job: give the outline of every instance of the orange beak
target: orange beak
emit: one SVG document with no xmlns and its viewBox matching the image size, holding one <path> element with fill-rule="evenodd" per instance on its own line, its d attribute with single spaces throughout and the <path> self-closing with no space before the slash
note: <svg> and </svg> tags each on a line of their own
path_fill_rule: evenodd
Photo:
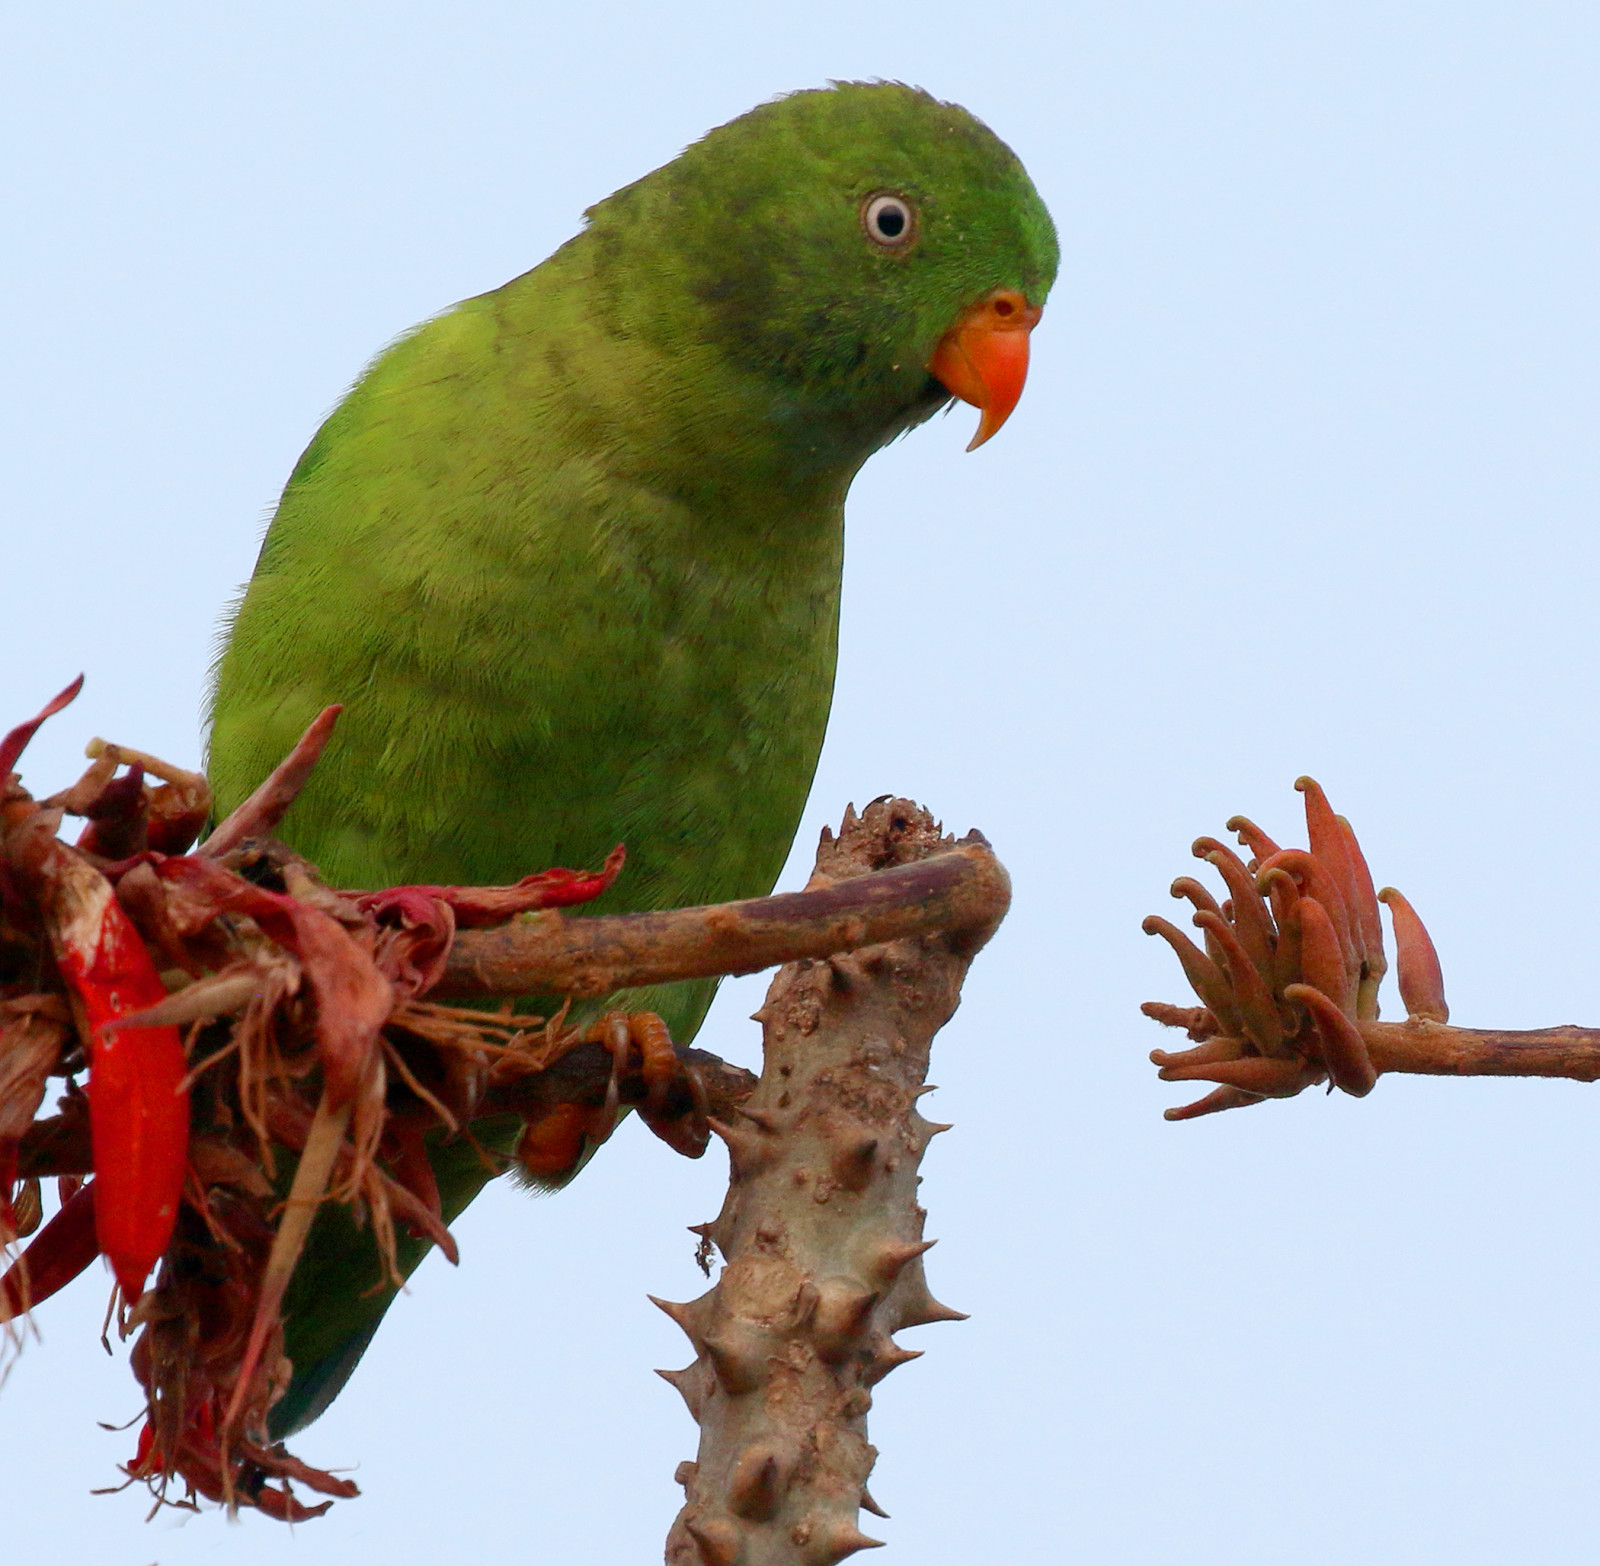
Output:
<svg viewBox="0 0 1600 1566">
<path fill-rule="evenodd" d="M 1026 379 L 1029 351 L 1029 333 L 1041 317 L 1041 308 L 1029 305 L 1023 295 L 1015 290 L 999 289 L 965 310 L 941 340 L 926 367 L 953 395 L 981 409 L 980 425 L 967 450 L 976 449 L 1000 429 L 1020 399 Z"/>
<path fill-rule="evenodd" d="M 1027 336 L 1037 325 L 1041 310 L 1012 288 L 999 288 L 963 311 L 928 359 L 928 371 L 953 395 L 981 410 L 982 416 L 968 451 L 978 448 L 1009 418 L 1027 380 Z"/>
</svg>

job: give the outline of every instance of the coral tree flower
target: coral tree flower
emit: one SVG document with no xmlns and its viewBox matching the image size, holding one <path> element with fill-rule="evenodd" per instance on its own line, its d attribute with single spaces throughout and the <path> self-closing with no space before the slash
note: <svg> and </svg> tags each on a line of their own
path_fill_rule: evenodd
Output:
<svg viewBox="0 0 1600 1566">
<path fill-rule="evenodd" d="M 1182 876 L 1172 884 L 1172 896 L 1191 902 L 1201 945 L 1168 920 L 1151 915 L 1142 928 L 1168 941 L 1201 1005 L 1187 1008 L 1150 1001 L 1144 1014 L 1189 1033 L 1191 1049 L 1150 1053 L 1164 1081 L 1218 1083 L 1204 1098 L 1167 1112 L 1167 1119 L 1184 1119 L 1298 1093 L 1324 1081 L 1358 1097 L 1370 1092 L 1377 1078 L 1361 1025 L 1378 1021 L 1378 991 L 1387 967 L 1378 903 L 1388 903 L 1394 927 L 1402 998 L 1411 1017 L 1443 1022 L 1448 1016 L 1438 958 L 1421 920 L 1397 891 L 1377 892 L 1349 822 L 1334 813 L 1318 783 L 1304 776 L 1295 784 L 1304 796 L 1309 848 L 1281 848 L 1247 817 L 1235 817 L 1227 824 L 1251 855 L 1248 861 L 1215 838 L 1198 838 L 1192 852 L 1219 872 L 1228 896 L 1220 902 L 1196 879 Z"/>
</svg>

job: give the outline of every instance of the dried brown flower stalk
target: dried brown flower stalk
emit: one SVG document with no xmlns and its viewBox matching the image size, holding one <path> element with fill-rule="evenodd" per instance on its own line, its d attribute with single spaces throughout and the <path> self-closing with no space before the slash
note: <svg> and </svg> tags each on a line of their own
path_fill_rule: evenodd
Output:
<svg viewBox="0 0 1600 1566">
<path fill-rule="evenodd" d="M 139 752 L 94 741 L 91 767 L 71 789 L 35 802 L 11 770 L 38 723 L 72 699 L 76 686 L 0 741 L 0 1248 L 32 1238 L 0 1280 L 0 1330 L 106 1252 L 122 1281 L 121 1331 L 139 1336 L 131 1358 L 148 1410 L 128 1475 L 182 1506 L 202 1497 L 296 1521 L 327 1509 L 295 1498 L 293 1483 L 334 1498 L 355 1495 L 355 1485 L 301 1463 L 268 1436 L 268 1415 L 289 1382 L 283 1303 L 314 1213 L 324 1201 L 343 1203 L 372 1233 L 390 1281 L 399 1282 L 395 1238 L 402 1229 L 456 1257 L 423 1138 L 470 1137 L 473 1122 L 510 1113 L 524 1124 L 517 1156 L 534 1175 L 561 1171 L 577 1134 L 601 1141 L 629 1105 L 675 1150 L 698 1157 L 712 1116 L 727 1124 L 754 1080 L 702 1051 L 675 1051 L 658 1018 L 611 1013 L 588 1025 L 441 1004 L 437 995 L 599 994 L 627 984 L 725 973 L 983 922 L 1005 906 L 1006 878 L 985 845 L 973 840 L 838 886 L 718 907 L 580 921 L 546 914 L 498 931 L 514 915 L 586 900 L 622 870 L 620 848 L 599 872 L 543 871 L 505 888 L 404 887 L 352 894 L 323 886 L 313 868 L 269 837 L 331 736 L 336 709 L 324 714 L 258 792 L 191 851 L 211 804 L 204 778 Z M 107 1125 L 140 1160 L 137 1179 L 105 1157 Z M 39 1180 L 60 1179 L 62 1208 L 43 1227 Z M 170 1075 L 154 1086 L 139 1061 L 161 1049 Z M 86 819 L 75 846 L 56 837 L 63 813 Z M 40 1115 L 50 1076 L 66 1081 L 56 1113 Z"/>
</svg>

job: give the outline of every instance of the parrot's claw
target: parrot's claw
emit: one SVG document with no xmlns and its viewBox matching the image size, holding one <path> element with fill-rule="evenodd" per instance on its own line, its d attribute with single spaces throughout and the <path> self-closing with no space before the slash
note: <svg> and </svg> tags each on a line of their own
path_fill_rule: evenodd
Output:
<svg viewBox="0 0 1600 1566">
<path fill-rule="evenodd" d="M 685 1109 L 665 1101 L 661 1112 L 653 1111 L 648 1103 L 640 1110 L 641 1117 L 655 1135 L 684 1156 L 694 1158 L 702 1156 L 709 1142 L 709 1102 L 704 1080 L 695 1066 L 675 1060 L 675 1084 L 687 1089 L 691 1104 Z"/>
<path fill-rule="evenodd" d="M 615 1011 L 607 1013 L 585 1031 L 582 1041 L 603 1043 L 612 1056 L 613 1068 L 607 1096 L 608 1104 L 615 1108 L 621 1076 L 628 1064 L 633 1047 L 639 1050 L 641 1074 L 646 1085 L 645 1111 L 658 1114 L 664 1109 L 669 1088 L 681 1069 L 669 1030 L 660 1016 L 652 1012 L 627 1013 Z"/>
<path fill-rule="evenodd" d="M 709 1141 L 708 1104 L 705 1087 L 695 1070 L 680 1060 L 665 1022 L 656 1013 L 610 1011 L 585 1028 L 575 1043 L 604 1046 L 612 1060 L 604 1096 L 597 1102 L 562 1102 L 548 1108 L 526 1124 L 515 1155 L 525 1174 L 540 1186 L 559 1186 L 569 1180 L 615 1129 L 626 1104 L 634 1106 L 653 1133 L 685 1156 L 700 1157 Z M 642 1101 L 637 1096 L 640 1081 L 645 1089 Z"/>
<path fill-rule="evenodd" d="M 613 1058 L 603 1113 L 611 1117 L 607 1124 L 614 1125 L 620 1094 L 621 1078 L 638 1050 L 638 1069 L 646 1088 L 644 1102 L 638 1106 L 641 1117 L 656 1135 L 687 1157 L 701 1156 L 709 1138 L 707 1098 L 704 1085 L 693 1069 L 680 1060 L 666 1023 L 655 1012 L 609 1012 L 584 1031 L 583 1042 L 604 1044 Z M 683 1105 L 684 1088 L 690 1101 Z"/>
<path fill-rule="evenodd" d="M 603 1102 L 595 1112 L 593 1140 L 597 1143 L 606 1139 L 615 1125 L 620 1105 L 620 1082 L 631 1052 L 630 1017 L 623 1012 L 608 1012 L 581 1035 L 581 1042 L 602 1044 L 611 1056 L 611 1069 Z"/>
</svg>

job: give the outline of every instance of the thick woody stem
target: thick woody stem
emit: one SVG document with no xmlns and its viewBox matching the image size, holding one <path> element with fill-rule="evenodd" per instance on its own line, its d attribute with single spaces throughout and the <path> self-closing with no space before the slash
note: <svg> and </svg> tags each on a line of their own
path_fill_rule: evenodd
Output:
<svg viewBox="0 0 1600 1566">
<path fill-rule="evenodd" d="M 954 1011 L 968 964 L 1004 909 L 1003 897 L 976 928 L 955 926 L 826 960 L 791 962 L 774 980 L 761 1013 L 766 1063 L 757 1089 L 733 1121 L 713 1123 L 730 1152 L 730 1190 L 720 1216 L 701 1231 L 727 1261 L 715 1288 L 690 1303 L 661 1305 L 688 1334 L 698 1357 L 686 1370 L 666 1374 L 702 1427 L 697 1460 L 679 1467 L 687 1501 L 666 1542 L 668 1566 L 829 1566 L 874 1543 L 857 1526 L 875 1453 L 865 1433 L 872 1386 L 915 1353 L 892 1339 L 900 1328 L 959 1317 L 929 1295 L 922 1264 L 924 1211 L 917 1205 L 918 1164 L 937 1127 L 917 1114 L 933 1036 Z M 847 817 L 838 839 L 825 832 L 809 897 L 827 898 L 901 872 L 877 867 L 897 863 L 914 872 L 957 860 L 958 854 L 927 814 L 904 800 L 884 800 Z"/>
<path fill-rule="evenodd" d="M 979 946 L 1003 916 L 1009 900 L 1009 880 L 986 842 L 976 835 L 959 844 L 949 841 L 923 861 L 881 870 L 838 884 L 813 885 L 803 892 L 665 912 L 585 917 L 544 910 L 497 929 L 460 931 L 451 950 L 447 971 L 433 996 L 516 996 L 539 993 L 589 997 L 631 987 L 693 978 L 748 973 L 779 963 L 851 952 L 865 946 L 938 931 L 966 931 Z"/>
<path fill-rule="evenodd" d="M 1588 1081 L 1600 1080 L 1600 1029 L 1588 1029 L 1570 1025 L 1537 1030 L 1509 1031 L 1470 1029 L 1418 1018 L 1396 1023 L 1362 1022 L 1357 1025 L 1367 1044 L 1372 1064 L 1377 1073 L 1551 1077 Z"/>
</svg>

